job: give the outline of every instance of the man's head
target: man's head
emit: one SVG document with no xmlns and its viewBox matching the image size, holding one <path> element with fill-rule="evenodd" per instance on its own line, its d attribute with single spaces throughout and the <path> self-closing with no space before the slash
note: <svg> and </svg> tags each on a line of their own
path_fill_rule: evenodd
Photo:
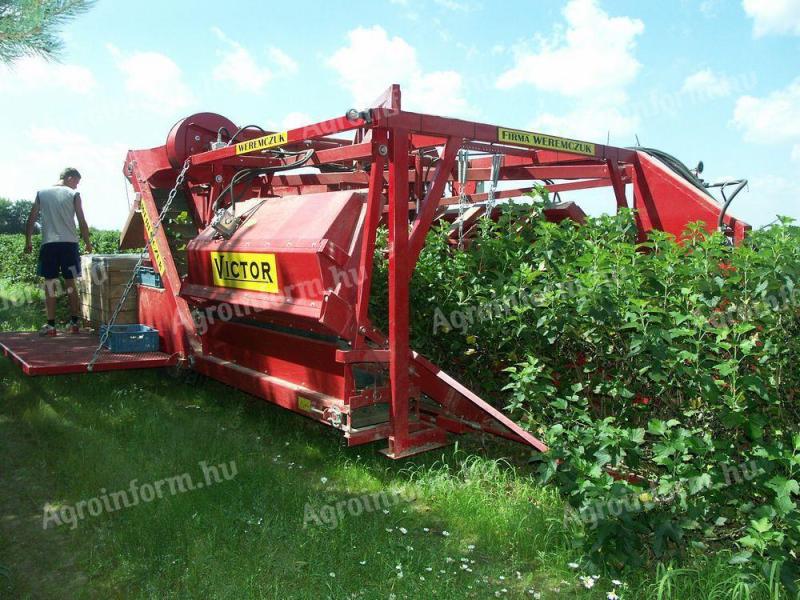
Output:
<svg viewBox="0 0 800 600">
<path fill-rule="evenodd" d="M 70 167 L 63 170 L 60 176 L 60 180 L 64 185 L 73 189 L 76 189 L 81 179 L 81 175 L 77 169 Z"/>
</svg>

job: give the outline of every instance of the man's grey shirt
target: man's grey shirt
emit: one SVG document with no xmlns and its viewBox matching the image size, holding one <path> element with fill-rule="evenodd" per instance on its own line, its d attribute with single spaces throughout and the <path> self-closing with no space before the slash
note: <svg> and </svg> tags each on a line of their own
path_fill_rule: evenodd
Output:
<svg viewBox="0 0 800 600">
<path fill-rule="evenodd" d="M 38 192 L 37 197 L 39 201 L 43 244 L 61 242 L 78 243 L 75 220 L 75 198 L 79 192 L 65 185 L 57 185 Z"/>
</svg>

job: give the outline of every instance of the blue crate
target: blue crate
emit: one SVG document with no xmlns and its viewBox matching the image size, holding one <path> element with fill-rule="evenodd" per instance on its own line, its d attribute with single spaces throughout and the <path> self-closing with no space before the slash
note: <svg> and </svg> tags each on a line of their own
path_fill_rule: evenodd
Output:
<svg viewBox="0 0 800 600">
<path fill-rule="evenodd" d="M 150 267 L 140 267 L 137 273 L 137 280 L 140 284 L 151 287 L 163 289 L 163 283 L 160 274 Z"/>
<path fill-rule="evenodd" d="M 134 353 L 157 352 L 160 348 L 158 331 L 145 325 L 137 324 L 130 325 L 115 325 L 111 327 L 105 345 L 112 353 Z M 109 327 L 103 325 L 100 330 L 101 338 Z"/>
</svg>

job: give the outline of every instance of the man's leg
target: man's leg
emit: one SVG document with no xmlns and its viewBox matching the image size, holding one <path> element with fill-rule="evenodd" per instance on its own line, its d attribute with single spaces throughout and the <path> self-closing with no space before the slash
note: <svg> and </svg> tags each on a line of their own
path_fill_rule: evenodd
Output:
<svg viewBox="0 0 800 600">
<path fill-rule="evenodd" d="M 40 251 L 38 272 L 44 279 L 45 300 L 47 323 L 40 331 L 40 335 L 56 335 L 55 322 L 56 304 L 59 282 L 58 261 L 52 244 L 43 244 Z"/>
<path fill-rule="evenodd" d="M 56 316 L 56 306 L 58 294 L 59 283 L 59 279 L 45 279 L 45 296 L 46 312 L 48 324 L 54 325 Z"/>
<path fill-rule="evenodd" d="M 78 243 L 68 245 L 64 255 L 63 274 L 68 292 L 70 307 L 70 329 L 71 333 L 79 333 L 80 329 L 80 304 L 77 286 L 77 279 L 81 277 L 81 262 Z"/>
<path fill-rule="evenodd" d="M 72 279 L 66 279 L 65 282 L 68 294 L 70 307 L 70 326 L 73 333 L 76 333 L 80 326 L 80 304 L 76 281 L 74 278 Z"/>
</svg>

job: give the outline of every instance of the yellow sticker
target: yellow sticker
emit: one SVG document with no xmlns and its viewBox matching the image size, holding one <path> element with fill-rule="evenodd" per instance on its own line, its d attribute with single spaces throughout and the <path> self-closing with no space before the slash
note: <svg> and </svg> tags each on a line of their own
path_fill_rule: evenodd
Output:
<svg viewBox="0 0 800 600">
<path fill-rule="evenodd" d="M 297 405 L 298 409 L 307 412 L 312 412 L 312 404 L 311 400 L 302 396 L 297 396 Z"/>
<path fill-rule="evenodd" d="M 148 240 L 153 240 L 150 247 L 154 258 L 155 265 L 159 274 L 163 275 L 165 271 L 165 263 L 158 248 L 158 244 L 157 240 L 154 240 L 154 228 L 146 207 L 146 203 L 141 203 L 141 213 Z"/>
<path fill-rule="evenodd" d="M 286 131 L 279 132 L 256 138 L 243 142 L 237 143 L 235 147 L 237 155 L 267 149 L 286 144 L 288 140 L 288 136 Z"/>
<path fill-rule="evenodd" d="M 276 260 L 274 254 L 233 252 L 211 252 L 212 270 L 214 284 L 219 287 L 233 288 L 270 293 L 279 293 Z"/>
<path fill-rule="evenodd" d="M 595 156 L 595 144 L 587 142 L 524 131 L 502 128 L 498 128 L 498 139 L 501 143 L 505 143 L 529 146 L 531 147 L 591 156 Z"/>
</svg>

